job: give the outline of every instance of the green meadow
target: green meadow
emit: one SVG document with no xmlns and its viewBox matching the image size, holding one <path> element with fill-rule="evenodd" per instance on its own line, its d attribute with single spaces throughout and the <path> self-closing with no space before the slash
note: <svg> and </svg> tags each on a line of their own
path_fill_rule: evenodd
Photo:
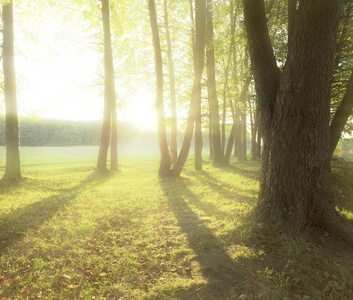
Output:
<svg viewBox="0 0 353 300">
<path fill-rule="evenodd" d="M 203 171 L 194 171 L 192 157 L 188 162 L 181 178 L 160 180 L 157 176 L 159 155 L 140 155 L 130 156 L 126 153 L 120 156 L 120 170 L 113 174 L 101 175 L 94 172 L 97 151 L 96 147 L 62 147 L 58 148 L 21 148 L 24 181 L 14 186 L 0 185 L 0 299 L 290 299 L 353 299 L 352 251 L 348 246 L 326 233 L 299 232 L 294 236 L 286 236 L 277 227 L 253 222 L 250 213 L 257 199 L 260 162 L 251 161 L 239 163 L 234 159 L 231 167 L 218 169 L 211 166 L 211 162 L 205 158 Z M 353 164 L 338 160 L 333 166 L 332 173 L 337 209 L 349 219 L 353 219 L 353 187 L 350 181 L 353 176 Z M 5 150 L 0 147 L 0 177 L 4 174 Z"/>
</svg>

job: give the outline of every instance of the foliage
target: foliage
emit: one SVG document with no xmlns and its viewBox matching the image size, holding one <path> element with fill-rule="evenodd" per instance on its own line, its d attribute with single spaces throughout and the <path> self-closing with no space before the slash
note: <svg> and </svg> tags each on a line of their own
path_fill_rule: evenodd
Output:
<svg viewBox="0 0 353 300">
<path fill-rule="evenodd" d="M 67 146 L 90 145 L 98 145 L 101 132 L 101 122 L 82 122 L 55 120 L 39 119 L 28 119 L 26 118 L 21 120 L 20 126 L 21 136 L 21 146 Z M 131 123 L 123 122 L 118 123 L 120 144 L 128 143 L 136 139 L 144 140 L 147 146 L 156 139 L 154 131 L 142 130 L 135 127 Z M 3 117 L 0 117 L 0 145 L 5 145 L 5 122 Z"/>
<path fill-rule="evenodd" d="M 348 299 L 353 297 L 353 286 L 351 250 L 329 236 L 309 238 L 301 233 L 294 238 L 285 236 L 278 228 L 254 224 L 246 216 L 255 202 L 258 189 L 258 162 L 235 164 L 233 168 L 215 169 L 211 167 L 211 162 L 206 160 L 204 172 L 192 171 L 192 164 L 188 164 L 183 178 L 176 180 L 158 180 L 156 176 L 158 165 L 158 156 L 126 158 L 121 165 L 121 171 L 111 176 L 105 176 L 94 173 L 95 151 L 72 147 L 64 156 L 62 148 L 47 148 L 46 153 L 37 148 L 23 148 L 24 174 L 28 179 L 14 187 L 0 186 L 1 209 L 0 214 L 0 298 L 5 299 L 117 299 L 291 299 L 295 298 L 302 299 Z M 347 179 L 353 176 L 351 165 L 343 165 L 337 162 L 333 169 L 335 181 L 340 189 L 339 208 L 352 213 L 352 191 Z"/>
</svg>

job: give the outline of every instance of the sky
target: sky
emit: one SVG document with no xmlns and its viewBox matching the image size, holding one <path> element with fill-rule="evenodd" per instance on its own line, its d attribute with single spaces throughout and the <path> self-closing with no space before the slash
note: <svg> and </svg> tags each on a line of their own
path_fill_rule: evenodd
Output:
<svg viewBox="0 0 353 300">
<path fill-rule="evenodd" d="M 88 37 L 88 33 L 84 30 L 88 25 L 83 20 L 79 20 L 80 16 L 72 15 L 76 22 L 65 22 L 70 15 L 67 11 L 46 9 L 44 22 L 34 22 L 30 19 L 20 19 L 15 25 L 15 47 L 16 51 L 15 62 L 18 90 L 18 109 L 21 116 L 37 117 L 52 119 L 86 121 L 101 120 L 103 115 L 103 88 L 102 84 L 103 66 L 101 56 Z M 116 90 L 118 97 L 118 120 L 133 122 L 137 127 L 156 130 L 156 115 L 154 107 L 155 98 L 153 88 L 142 85 L 131 94 L 127 91 L 117 77 L 116 82 Z"/>
</svg>

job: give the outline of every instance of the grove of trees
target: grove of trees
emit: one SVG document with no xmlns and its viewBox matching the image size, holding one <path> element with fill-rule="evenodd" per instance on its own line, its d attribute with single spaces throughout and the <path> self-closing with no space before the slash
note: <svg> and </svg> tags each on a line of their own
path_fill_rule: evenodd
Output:
<svg viewBox="0 0 353 300">
<path fill-rule="evenodd" d="M 253 214 L 260 220 L 277 224 L 285 231 L 294 232 L 311 225 L 317 225 L 335 233 L 353 245 L 353 233 L 341 221 L 332 203 L 330 180 L 330 160 L 342 134 L 352 134 L 353 82 L 352 76 L 353 58 L 353 30 L 352 14 L 353 2 L 349 0 L 229 0 L 222 1 L 202 0 L 179 1 L 175 0 L 121 1 L 115 0 L 76 1 L 67 4 L 82 12 L 82 18 L 92 24 L 92 40 L 101 54 L 104 73 L 104 114 L 97 167 L 97 171 L 106 171 L 109 144 L 111 148 L 110 170 L 118 170 L 117 153 L 119 90 L 114 87 L 124 84 L 127 88 L 135 89 L 143 82 L 155 87 L 158 124 L 158 138 L 161 155 L 159 177 L 180 177 L 194 140 L 195 170 L 202 170 L 203 136 L 208 133 L 211 158 L 215 167 L 228 166 L 232 153 L 242 161 L 248 160 L 247 145 L 250 140 L 252 159 L 262 159 L 259 200 Z M 6 26 L 14 21 L 7 19 L 13 2 L 3 1 L 3 56 L 7 127 L 6 142 L 8 155 L 5 177 L 12 172 L 11 176 L 20 178 L 18 121 L 15 106 L 16 100 L 14 74 L 8 73 L 12 68 L 13 50 L 5 47 L 10 36 L 6 37 Z M 53 5 L 60 5 L 59 1 L 49 1 Z M 178 144 L 181 130 L 183 142 Z"/>
</svg>

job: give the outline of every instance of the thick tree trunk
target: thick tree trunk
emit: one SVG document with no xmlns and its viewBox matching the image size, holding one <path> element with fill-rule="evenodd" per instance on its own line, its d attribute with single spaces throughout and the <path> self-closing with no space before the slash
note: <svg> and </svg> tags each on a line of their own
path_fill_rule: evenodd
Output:
<svg viewBox="0 0 353 300">
<path fill-rule="evenodd" d="M 261 219 L 281 225 L 282 229 L 289 232 L 293 232 L 301 229 L 313 222 L 319 222 L 333 230 L 331 219 L 335 214 L 334 208 L 330 202 L 331 198 L 329 167 L 329 145 L 330 93 L 333 69 L 333 62 L 337 32 L 342 4 L 339 0 L 313 0 L 301 1 L 297 11 L 293 31 L 292 41 L 289 48 L 286 65 L 280 78 L 279 89 L 275 79 L 279 77 L 273 65 L 266 65 L 267 59 L 257 60 L 258 51 L 261 44 L 256 45 L 252 30 L 264 34 L 263 30 L 267 31 L 266 24 L 262 24 L 260 28 L 256 28 L 265 18 L 264 9 L 261 13 L 258 8 L 263 7 L 263 2 L 255 0 L 245 0 L 245 14 L 248 31 L 249 45 L 259 100 L 261 114 L 261 123 L 264 142 L 263 156 L 266 155 L 265 167 L 266 173 L 261 174 L 259 201 L 255 212 Z M 262 87 L 271 74 L 275 75 L 272 80 L 273 86 L 268 86 L 266 91 Z M 263 40 L 263 49 L 269 50 L 270 46 Z M 257 19 L 253 19 L 258 12 Z"/>
<path fill-rule="evenodd" d="M 163 66 L 158 27 L 155 5 L 155 0 L 149 0 L 148 4 L 150 20 L 153 42 L 155 58 L 156 85 L 156 104 L 158 123 L 158 134 L 159 146 L 161 157 L 159 171 L 159 176 L 161 177 L 170 176 L 170 156 L 167 141 L 166 129 L 164 109 L 163 100 Z"/>
<path fill-rule="evenodd" d="M 174 164 L 177 158 L 177 120 L 176 97 L 175 86 L 174 65 L 172 51 L 171 40 L 170 35 L 168 15 L 168 0 L 164 0 L 164 21 L 166 30 L 167 50 L 168 62 L 169 70 L 170 90 L 171 112 L 171 143 L 170 152 L 171 160 Z"/>
<path fill-rule="evenodd" d="M 20 153 L 20 136 L 17 109 L 16 81 L 14 57 L 14 45 L 13 12 L 13 3 L 12 1 L 3 7 L 3 43 L 2 47 L 3 53 L 4 90 L 5 97 L 6 115 L 6 166 L 3 180 L 18 180 L 22 178 L 21 172 Z"/>
<path fill-rule="evenodd" d="M 213 164 L 218 167 L 223 165 L 223 154 L 221 140 L 219 118 L 219 109 L 217 95 L 215 73 L 214 49 L 213 42 L 213 32 L 212 9 L 212 0 L 207 0 L 207 15 L 206 38 L 206 46 L 207 68 L 207 81 L 208 87 L 209 101 L 211 120 L 210 124 L 212 129 L 211 132 L 212 133 L 211 138 L 213 153 Z"/>
<path fill-rule="evenodd" d="M 117 154 L 117 146 L 116 111 L 113 114 L 113 110 L 116 110 L 115 87 L 112 48 L 111 44 L 110 21 L 110 17 L 109 0 L 102 0 L 102 14 L 104 37 L 104 68 L 105 72 L 104 91 L 104 111 L 103 122 L 100 146 L 97 164 L 97 172 L 107 172 L 107 158 L 109 145 L 111 142 L 111 169 L 116 171 L 118 167 Z M 111 131 L 112 121 L 114 122 L 114 127 Z M 112 120 L 113 116 L 115 120 Z"/>
<path fill-rule="evenodd" d="M 183 168 L 189 153 L 190 146 L 194 127 L 194 123 L 196 119 L 198 108 L 198 103 L 200 103 L 201 95 L 201 82 L 204 64 L 205 40 L 206 20 L 205 16 L 206 10 L 206 5 L 205 0 L 196 0 L 195 8 L 196 14 L 196 38 L 195 65 L 195 70 L 193 86 L 190 104 L 190 108 L 188 117 L 187 122 L 185 134 L 182 146 L 177 160 L 172 170 L 172 176 L 179 177 Z"/>
</svg>

